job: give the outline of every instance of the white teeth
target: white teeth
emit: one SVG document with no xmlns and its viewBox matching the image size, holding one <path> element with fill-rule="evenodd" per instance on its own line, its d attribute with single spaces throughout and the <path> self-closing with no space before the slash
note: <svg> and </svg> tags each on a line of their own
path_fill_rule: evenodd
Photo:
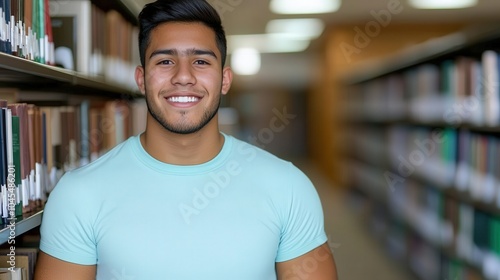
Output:
<svg viewBox="0 0 500 280">
<path fill-rule="evenodd" d="M 171 97 L 167 99 L 172 102 L 183 103 L 197 102 L 200 99 L 196 97 L 180 96 L 174 96 L 176 97 Z"/>
</svg>

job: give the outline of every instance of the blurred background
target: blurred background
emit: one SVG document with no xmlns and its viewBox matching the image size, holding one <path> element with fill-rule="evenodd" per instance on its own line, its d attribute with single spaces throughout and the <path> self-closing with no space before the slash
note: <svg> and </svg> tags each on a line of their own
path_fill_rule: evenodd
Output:
<svg viewBox="0 0 500 280">
<path fill-rule="evenodd" d="M 249 142 L 296 164 L 310 177 L 317 189 L 323 204 L 328 242 L 336 258 L 340 280 L 374 279 L 379 280 L 441 280 L 500 279 L 500 79 L 500 0 L 208 0 L 220 13 L 227 34 L 229 51 L 227 63 L 235 73 L 232 89 L 222 100 L 219 116 L 222 131 Z M 37 132 L 40 146 L 35 149 L 40 155 L 36 159 L 58 174 L 89 162 L 128 137 L 144 131 L 145 101 L 139 97 L 132 73 L 138 64 L 137 15 L 148 0 L 21 0 L 0 2 L 0 24 L 13 29 L 0 28 L 0 98 L 11 103 L 31 103 L 30 114 L 39 116 Z M 37 237 L 41 214 L 33 214 L 29 227 Z M 55 182 L 36 184 L 43 189 L 36 194 L 49 194 Z M 56 133 L 41 133 L 43 116 Z M 50 65 L 39 65 L 14 56 Z M 42 171 L 38 180 L 47 175 Z M 48 134 L 55 139 L 44 139 Z"/>
<path fill-rule="evenodd" d="M 229 52 L 228 63 L 236 73 L 234 84 L 221 109 L 221 124 L 223 130 L 293 162 L 303 169 L 315 184 L 322 199 L 329 242 L 337 260 L 340 279 L 440 279 L 447 280 L 470 279 L 500 279 L 500 177 L 495 156 L 487 156 L 496 146 L 498 121 L 488 126 L 484 113 L 490 103 L 499 99 L 481 99 L 482 107 L 474 107 L 476 121 L 447 118 L 443 114 L 467 96 L 487 96 L 483 85 L 490 83 L 494 95 L 498 96 L 498 59 L 493 59 L 496 77 L 486 82 L 487 61 L 483 52 L 500 48 L 498 36 L 500 2 L 495 0 L 460 1 L 388 0 L 332 0 L 288 1 L 210 0 L 221 15 L 228 36 Z M 144 2 L 127 3 L 132 9 L 139 10 Z M 459 169 L 460 163 L 467 155 L 475 154 Z M 459 59 L 464 57 L 471 59 L 466 67 Z M 488 185 L 490 190 L 481 194 L 482 185 Z M 482 147 L 474 141 L 490 141 Z"/>
</svg>

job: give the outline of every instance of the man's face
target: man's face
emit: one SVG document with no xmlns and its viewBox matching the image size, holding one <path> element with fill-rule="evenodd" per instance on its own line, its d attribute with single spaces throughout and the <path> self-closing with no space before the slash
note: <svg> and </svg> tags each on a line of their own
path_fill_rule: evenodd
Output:
<svg viewBox="0 0 500 280">
<path fill-rule="evenodd" d="M 149 112 L 156 121 L 169 131 L 182 134 L 188 134 L 198 131 L 211 121 L 216 114 L 220 103 L 221 94 L 226 94 L 229 90 L 232 78 L 232 74 L 229 68 L 222 69 L 220 51 L 218 50 L 213 30 L 200 23 L 165 23 L 152 30 L 150 37 L 150 43 L 146 51 L 145 60 L 145 68 L 139 67 L 136 72 L 136 79 L 140 89 L 146 96 Z"/>
</svg>

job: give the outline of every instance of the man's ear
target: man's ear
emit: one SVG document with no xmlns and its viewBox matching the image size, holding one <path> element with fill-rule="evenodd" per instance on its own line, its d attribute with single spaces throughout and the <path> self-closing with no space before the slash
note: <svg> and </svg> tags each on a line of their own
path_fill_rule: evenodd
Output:
<svg viewBox="0 0 500 280">
<path fill-rule="evenodd" d="M 224 69 L 223 67 L 222 78 L 222 87 L 221 91 L 222 95 L 223 95 L 227 94 L 231 86 L 233 78 L 233 73 L 231 68 L 229 67 L 225 67 Z"/>
<path fill-rule="evenodd" d="M 145 94 L 145 71 L 143 67 L 141 66 L 137 66 L 135 72 L 135 79 L 139 89 L 142 94 Z"/>
</svg>

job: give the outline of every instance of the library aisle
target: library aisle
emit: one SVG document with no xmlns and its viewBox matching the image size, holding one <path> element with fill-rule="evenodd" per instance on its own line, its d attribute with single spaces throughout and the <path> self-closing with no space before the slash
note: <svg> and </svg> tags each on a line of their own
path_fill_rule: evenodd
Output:
<svg viewBox="0 0 500 280">
<path fill-rule="evenodd" d="M 362 280 L 366 279 L 375 280 L 418 280 L 411 272 L 398 262 L 390 258 L 384 249 L 383 245 L 378 243 L 376 239 L 371 235 L 367 225 L 363 224 L 359 216 L 354 209 L 352 203 L 354 203 L 348 194 L 340 188 L 335 188 L 321 172 L 309 161 L 293 160 L 294 163 L 306 173 L 314 184 L 320 196 L 324 210 L 326 223 L 325 225 L 327 234 L 329 238 L 329 244 L 332 249 L 336 261 L 339 278 L 341 280 Z"/>
</svg>

